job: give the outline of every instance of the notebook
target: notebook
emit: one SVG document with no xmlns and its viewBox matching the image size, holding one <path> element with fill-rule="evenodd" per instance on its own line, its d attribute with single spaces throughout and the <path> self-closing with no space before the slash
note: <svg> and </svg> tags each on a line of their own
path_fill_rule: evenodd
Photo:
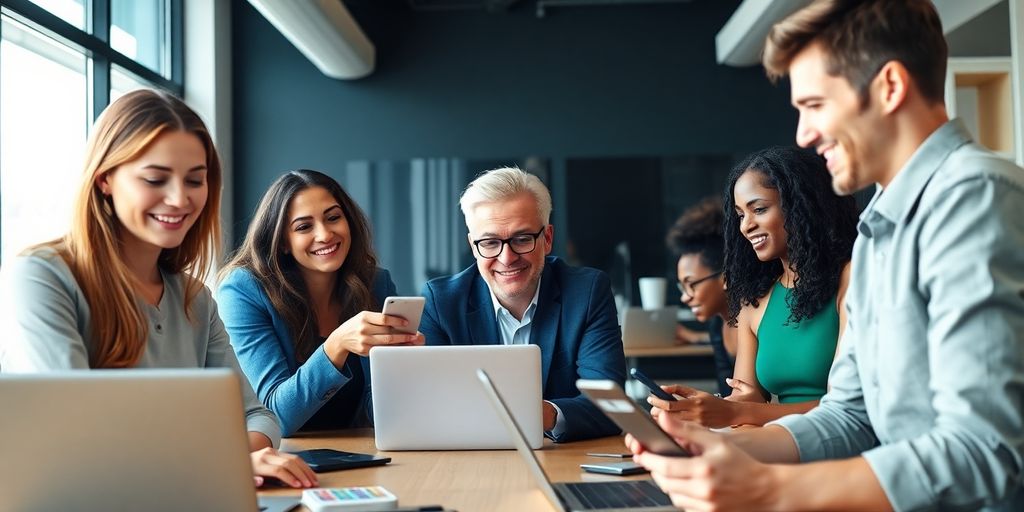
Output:
<svg viewBox="0 0 1024 512">
<path fill-rule="evenodd" d="M 476 380 L 475 369 L 484 368 L 507 389 L 509 406 L 521 420 L 529 445 L 539 448 L 543 443 L 542 400 L 540 350 L 536 345 L 374 347 L 369 354 L 371 373 L 375 440 L 378 450 L 434 450 L 511 449 L 515 444 L 506 434 L 501 420 L 488 404 L 488 400 Z"/>
<path fill-rule="evenodd" d="M 517 449 L 543 493 L 557 511 L 588 511 L 592 510 L 609 511 L 674 511 L 670 498 L 654 485 L 653 480 L 628 480 L 616 482 L 551 483 L 523 435 L 515 415 L 506 405 L 503 397 L 485 369 L 478 369 L 477 377 L 495 410 L 501 418 L 508 436 L 513 440 Z"/>
<path fill-rule="evenodd" d="M 84 511 L 144 510 L 151 511 L 211 510 L 286 511 L 297 505 L 298 498 L 269 498 L 258 507 L 248 449 L 248 442 L 238 375 L 228 369 L 193 369 L 185 370 L 79 370 L 54 373 L 0 375 L 0 437 L 3 441 L 3 462 L 0 466 L 0 493 L 5 511 L 67 510 Z"/>
</svg>

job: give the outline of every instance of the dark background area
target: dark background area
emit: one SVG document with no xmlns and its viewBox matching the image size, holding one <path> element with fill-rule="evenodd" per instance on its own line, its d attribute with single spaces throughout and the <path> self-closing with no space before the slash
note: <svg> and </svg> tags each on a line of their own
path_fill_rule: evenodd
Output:
<svg viewBox="0 0 1024 512">
<path fill-rule="evenodd" d="M 728 168 L 751 151 L 774 144 L 793 144 L 797 115 L 789 104 L 787 83 L 770 84 L 760 67 L 736 68 L 716 64 L 714 37 L 738 5 L 739 0 L 694 0 L 688 3 L 616 5 L 550 9 L 542 19 L 535 16 L 534 1 L 520 1 L 507 11 L 461 10 L 413 11 L 407 2 L 392 0 L 352 0 L 345 3 L 377 49 L 377 69 L 363 80 L 339 81 L 324 76 L 244 0 L 233 0 L 234 140 L 234 243 L 243 234 L 256 204 L 271 181 L 288 169 L 314 168 L 335 176 L 371 216 L 381 264 L 392 270 L 400 293 L 415 294 L 425 278 L 457 271 L 472 262 L 456 198 L 477 172 L 503 165 L 519 165 L 543 177 L 554 198 L 555 253 L 582 264 L 609 269 L 617 243 L 627 242 L 631 256 L 630 280 L 642 275 L 674 276 L 674 265 L 664 246 L 664 232 L 683 209 L 705 195 L 720 195 Z"/>
</svg>

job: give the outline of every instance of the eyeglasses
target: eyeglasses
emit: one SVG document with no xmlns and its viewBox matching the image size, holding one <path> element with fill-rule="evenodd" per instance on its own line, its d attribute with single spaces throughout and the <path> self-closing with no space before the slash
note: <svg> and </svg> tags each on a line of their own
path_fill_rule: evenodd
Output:
<svg viewBox="0 0 1024 512">
<path fill-rule="evenodd" d="M 677 286 L 679 290 L 684 296 L 692 298 L 695 294 L 697 285 L 723 274 L 723 271 L 719 271 L 693 281 L 687 281 L 677 282 Z"/>
<path fill-rule="evenodd" d="M 538 237 L 543 234 L 547 226 L 543 226 L 537 233 L 518 234 L 508 238 L 503 239 L 495 238 L 484 238 L 472 241 L 480 257 L 487 259 L 497 258 L 502 252 L 506 244 L 516 254 L 520 255 L 529 253 L 535 250 Z"/>
</svg>

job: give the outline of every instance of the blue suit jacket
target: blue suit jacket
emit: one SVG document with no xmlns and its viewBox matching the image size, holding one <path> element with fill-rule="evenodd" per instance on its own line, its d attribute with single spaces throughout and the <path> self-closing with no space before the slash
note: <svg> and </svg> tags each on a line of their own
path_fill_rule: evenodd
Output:
<svg viewBox="0 0 1024 512">
<path fill-rule="evenodd" d="M 284 437 L 295 433 L 336 393 L 351 380 L 352 376 L 338 370 L 320 347 L 314 351 L 306 362 L 299 367 L 295 354 L 294 342 L 289 327 L 273 306 L 261 285 L 247 269 L 234 269 L 218 287 L 216 298 L 220 314 L 242 369 L 263 404 L 277 415 Z M 360 357 L 364 380 L 362 411 L 356 413 L 357 423 L 370 424 L 370 372 L 368 358 Z M 371 291 L 380 305 L 388 295 L 396 295 L 395 287 L 387 270 L 379 269 Z M 339 423 L 338 428 L 350 427 Z"/>
<path fill-rule="evenodd" d="M 604 273 L 590 268 L 572 267 L 556 257 L 547 257 L 542 276 L 537 308 L 533 318 L 530 343 L 541 348 L 543 397 L 558 406 L 564 416 L 567 428 L 554 441 L 561 442 L 619 434 L 620 430 L 575 387 L 577 378 L 615 380 L 621 387 L 625 378 L 625 364 L 620 330 L 609 280 Z M 489 289 L 475 265 L 455 275 L 436 279 L 426 283 L 423 292 L 426 302 L 420 330 L 425 336 L 427 345 L 481 345 L 501 343 Z"/>
</svg>

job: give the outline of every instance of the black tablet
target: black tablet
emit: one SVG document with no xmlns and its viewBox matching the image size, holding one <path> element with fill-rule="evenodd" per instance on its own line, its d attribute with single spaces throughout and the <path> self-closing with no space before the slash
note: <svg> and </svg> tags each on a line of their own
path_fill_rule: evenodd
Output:
<svg viewBox="0 0 1024 512">
<path fill-rule="evenodd" d="M 391 457 L 379 457 L 368 454 L 347 452 L 328 449 L 313 449 L 291 452 L 302 458 L 316 473 L 349 469 L 389 464 Z"/>
</svg>

